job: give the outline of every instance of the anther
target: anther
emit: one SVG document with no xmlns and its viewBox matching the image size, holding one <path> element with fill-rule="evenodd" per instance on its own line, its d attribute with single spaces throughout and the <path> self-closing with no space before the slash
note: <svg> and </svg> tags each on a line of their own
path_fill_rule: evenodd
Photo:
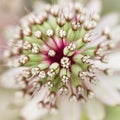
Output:
<svg viewBox="0 0 120 120">
<path fill-rule="evenodd" d="M 96 85 L 98 81 L 96 76 L 92 76 L 91 78 L 90 76 L 90 83 L 94 84 L 95 85 Z"/>
<path fill-rule="evenodd" d="M 110 69 L 108 68 L 103 71 L 106 75 L 111 76 L 113 73 L 114 72 Z"/>
<path fill-rule="evenodd" d="M 84 55 L 86 56 L 83 56 L 81 60 L 82 60 L 83 63 L 89 64 L 90 62 L 90 56 L 88 55 Z"/>
<path fill-rule="evenodd" d="M 59 88 L 59 91 L 61 95 L 67 95 L 68 94 L 68 90 L 67 86 L 63 86 Z"/>
<path fill-rule="evenodd" d="M 24 28 L 23 30 L 23 34 L 26 36 L 30 36 L 32 33 L 31 29 L 29 28 Z"/>
<path fill-rule="evenodd" d="M 77 102 L 78 100 L 76 95 L 74 94 L 72 94 L 70 98 L 71 103 L 72 101 L 75 102 L 73 101 Z"/>
<path fill-rule="evenodd" d="M 76 49 L 76 45 L 72 43 L 71 43 L 67 46 L 68 50 L 73 51 Z"/>
<path fill-rule="evenodd" d="M 102 56 L 100 60 L 102 61 L 100 62 L 107 63 L 108 63 L 108 59 L 109 60 L 107 56 Z"/>
<path fill-rule="evenodd" d="M 54 31 L 52 29 L 48 29 L 46 33 L 48 37 L 52 37 L 54 35 Z"/>
<path fill-rule="evenodd" d="M 67 68 L 68 69 L 71 63 L 70 59 L 67 57 L 63 57 L 61 60 L 61 65 L 63 68 Z"/>
<path fill-rule="evenodd" d="M 64 26 L 65 22 L 66 22 L 64 18 L 59 18 L 57 19 L 57 23 L 60 27 Z"/>
<path fill-rule="evenodd" d="M 54 69 L 50 69 L 47 73 L 50 78 L 51 76 L 51 78 L 55 76 L 55 74 L 56 74 Z"/>
<path fill-rule="evenodd" d="M 76 31 L 77 30 L 81 27 L 80 23 L 79 23 L 75 21 L 74 21 L 71 23 L 72 29 Z"/>
<path fill-rule="evenodd" d="M 111 39 L 110 29 L 106 27 L 106 28 L 103 29 L 102 34 L 104 35 L 109 39 Z"/>
<path fill-rule="evenodd" d="M 33 44 L 32 51 L 32 53 L 36 54 L 40 53 L 40 46 L 37 44 Z"/>
<path fill-rule="evenodd" d="M 28 70 L 23 70 L 23 76 L 26 78 L 30 78 L 32 75 L 30 69 L 26 69 Z"/>
<path fill-rule="evenodd" d="M 58 33 L 60 38 L 62 38 L 66 37 L 66 31 L 64 30 L 60 30 L 59 33 Z"/>
<path fill-rule="evenodd" d="M 46 87 L 48 87 L 50 89 L 53 87 L 53 83 L 50 79 L 48 82 L 47 80 Z"/>
<path fill-rule="evenodd" d="M 49 50 L 48 54 L 50 57 L 54 57 L 56 54 L 57 53 L 53 50 Z"/>
<path fill-rule="evenodd" d="M 42 79 L 46 78 L 46 75 L 45 71 L 40 71 L 39 74 L 40 79 Z"/>
<path fill-rule="evenodd" d="M 77 20 L 81 25 L 83 23 L 85 19 L 85 15 L 79 15 L 77 16 Z"/>
<path fill-rule="evenodd" d="M 21 55 L 19 59 L 19 62 L 24 65 L 25 64 L 29 61 L 29 57 L 25 55 Z"/>
<path fill-rule="evenodd" d="M 37 68 L 32 68 L 31 71 L 32 75 L 35 76 L 39 74 L 40 70 L 40 68 L 36 67 Z"/>
<path fill-rule="evenodd" d="M 67 75 L 63 75 L 61 78 L 61 81 L 66 84 L 67 82 L 68 84 L 69 79 L 70 79 Z"/>
<path fill-rule="evenodd" d="M 40 32 L 39 30 L 34 32 L 34 36 L 38 39 L 40 39 L 42 36 L 41 30 Z"/>
<path fill-rule="evenodd" d="M 83 42 L 88 43 L 86 42 L 91 42 L 92 40 L 92 36 L 91 38 L 90 34 L 85 34 L 83 38 L 82 37 Z"/>
<path fill-rule="evenodd" d="M 55 6 L 52 6 L 50 11 L 52 15 L 56 17 L 58 15 L 59 9 L 57 5 L 53 5 Z"/>
<path fill-rule="evenodd" d="M 32 48 L 32 44 L 27 41 L 26 40 L 23 44 L 23 49 L 26 50 L 31 50 Z"/>
<path fill-rule="evenodd" d="M 82 86 L 80 85 L 79 85 L 76 87 L 76 91 L 79 96 L 81 93 L 83 93 L 84 90 Z"/>
<path fill-rule="evenodd" d="M 92 99 L 94 97 L 94 93 L 90 90 L 89 91 L 88 89 L 87 94 L 88 99 Z"/>
</svg>

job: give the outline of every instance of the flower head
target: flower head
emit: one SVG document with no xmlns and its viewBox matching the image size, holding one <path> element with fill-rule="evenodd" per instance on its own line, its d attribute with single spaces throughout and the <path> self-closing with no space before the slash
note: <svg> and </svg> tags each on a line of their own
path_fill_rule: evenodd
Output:
<svg viewBox="0 0 120 120">
<path fill-rule="evenodd" d="M 9 46 L 6 45 L 5 48 L 9 48 L 4 52 L 4 58 L 2 62 L 11 68 L 16 67 L 9 70 L 1 76 L 2 83 L 7 82 L 4 84 L 8 87 L 12 87 L 19 88 L 21 91 L 16 92 L 16 96 L 14 100 L 15 104 L 20 102 L 23 97 L 32 98 L 26 103 L 21 112 L 21 118 L 27 120 L 35 120 L 38 118 L 47 119 L 47 113 L 55 112 L 59 106 L 59 114 L 58 119 L 68 120 L 79 120 L 82 114 L 81 110 L 83 106 L 89 119 L 93 120 L 100 119 L 104 119 L 105 115 L 105 110 L 102 104 L 95 99 L 90 99 L 94 96 L 100 100 L 108 105 L 115 105 L 120 104 L 120 95 L 118 90 L 120 89 L 119 72 L 120 68 L 119 63 L 119 54 L 111 54 L 111 50 L 114 46 L 111 41 L 112 39 L 114 43 L 118 43 L 120 38 L 119 31 L 120 33 L 120 26 L 115 26 L 118 22 L 118 14 L 114 13 L 100 19 L 100 15 L 99 15 L 101 7 L 100 4 L 100 0 L 90 0 L 85 7 L 81 3 L 77 3 L 69 2 L 65 6 L 61 0 L 62 5 L 58 4 L 54 5 L 46 5 L 46 8 L 42 3 L 42 6 L 35 7 L 35 9 L 38 9 L 38 12 L 29 13 L 26 17 L 22 19 L 14 34 L 14 38 L 9 42 Z M 114 75 L 109 77 L 108 75 L 111 75 L 111 70 L 108 68 L 111 67 L 114 69 L 118 68 Z M 118 44 L 114 50 L 115 52 L 119 50 L 119 44 Z M 107 55 L 112 55 L 108 64 L 108 60 Z M 44 7 L 44 10 L 39 10 Z M 110 29 L 107 29 L 109 25 Z M 45 118 L 44 117 L 45 113 L 46 114 Z"/>
<path fill-rule="evenodd" d="M 16 77 L 16 82 L 19 86 L 22 92 L 32 97 L 41 94 L 42 97 L 39 99 L 38 104 L 48 108 L 56 108 L 59 99 L 64 96 L 67 96 L 69 100 L 82 101 L 86 101 L 94 96 L 94 92 L 88 84 L 96 85 L 100 81 L 96 74 L 99 72 L 109 76 L 110 71 L 108 67 L 101 68 L 96 65 L 97 62 L 107 64 L 106 53 L 109 53 L 114 46 L 111 41 L 111 35 L 109 30 L 106 26 L 102 30 L 96 27 L 98 22 L 99 22 L 100 16 L 98 11 L 91 11 L 79 3 L 70 3 L 67 5 L 62 7 L 57 5 L 47 5 L 43 12 L 37 13 L 34 12 L 29 14 L 21 21 L 20 25 L 17 29 L 14 38 L 9 44 L 10 48 L 5 53 L 6 61 L 10 67 L 16 67 L 20 68 L 23 67 L 23 69 Z M 42 91 L 44 91 L 43 95 Z"/>
</svg>

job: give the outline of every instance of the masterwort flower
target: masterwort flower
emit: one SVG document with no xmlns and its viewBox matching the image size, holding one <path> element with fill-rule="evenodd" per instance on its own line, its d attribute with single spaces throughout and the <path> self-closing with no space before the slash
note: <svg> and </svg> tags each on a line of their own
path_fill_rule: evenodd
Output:
<svg viewBox="0 0 120 120">
<path fill-rule="evenodd" d="M 66 5 L 64 1 L 62 5 L 57 4 L 51 5 L 45 5 L 43 10 L 39 10 L 39 12 L 32 12 L 22 19 L 19 26 L 18 25 L 14 34 L 14 38 L 10 40 L 8 48 L 4 53 L 4 58 L 3 63 L 4 63 L 11 68 L 16 67 L 10 71 L 10 76 L 14 76 L 16 87 L 19 87 L 20 91 L 21 91 L 23 96 L 27 95 L 32 99 L 25 109 L 23 111 L 23 116 L 28 112 L 33 110 L 35 112 L 31 114 L 32 118 L 27 118 L 33 120 L 34 117 L 39 116 L 48 110 L 52 110 L 57 109 L 59 102 L 68 101 L 74 101 L 77 106 L 76 110 L 78 110 L 76 113 L 80 111 L 80 107 L 78 104 L 87 101 L 95 96 L 101 100 L 105 103 L 112 105 L 120 104 L 120 95 L 118 91 L 118 86 L 111 82 L 106 80 L 111 73 L 110 67 L 114 67 L 108 64 L 108 59 L 106 55 L 111 53 L 111 51 L 114 47 L 113 40 L 116 35 L 114 30 L 113 34 L 110 30 L 112 27 L 117 31 L 113 26 L 117 24 L 118 20 L 118 16 L 116 13 L 108 16 L 101 20 L 100 19 L 100 12 L 101 6 L 99 0 L 92 0 L 85 6 L 78 2 L 68 2 Z M 41 107 L 43 107 L 42 112 L 37 109 Z M 117 39 L 114 43 L 117 43 L 119 38 Z M 76 115 L 75 120 L 79 120 Z M 68 104 L 66 102 L 63 106 Z"/>
</svg>

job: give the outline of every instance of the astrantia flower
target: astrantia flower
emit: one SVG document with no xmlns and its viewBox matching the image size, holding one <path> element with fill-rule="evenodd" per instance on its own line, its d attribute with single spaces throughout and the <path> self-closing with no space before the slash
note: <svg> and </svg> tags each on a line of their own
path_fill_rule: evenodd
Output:
<svg viewBox="0 0 120 120">
<path fill-rule="evenodd" d="M 49 5 L 45 6 L 43 11 L 39 11 L 39 13 L 34 12 L 30 13 L 24 18 L 22 20 L 19 26 L 16 31 L 14 38 L 10 41 L 8 50 L 6 50 L 4 55 L 6 58 L 4 62 L 11 67 L 18 67 L 12 71 L 15 71 L 16 77 L 15 76 L 16 82 L 23 94 L 24 95 L 29 95 L 32 99 L 29 104 L 27 108 L 27 112 L 33 110 L 35 114 L 30 118 L 28 117 L 29 120 L 35 118 L 33 117 L 41 115 L 50 109 L 54 108 L 56 109 L 59 101 L 76 101 L 79 103 L 87 101 L 94 96 L 94 94 L 105 102 L 108 100 L 106 96 L 108 96 L 103 94 L 103 100 L 101 97 L 101 90 L 102 86 L 106 90 L 111 90 L 114 101 L 112 100 L 107 104 L 113 104 L 120 103 L 120 95 L 116 88 L 107 86 L 107 81 L 101 81 L 101 75 L 106 77 L 111 71 L 107 65 L 107 59 L 106 54 L 110 53 L 112 48 L 115 46 L 112 43 L 112 37 L 108 28 L 101 21 L 98 25 L 100 17 L 99 15 L 100 9 L 99 0 L 94 0 L 85 7 L 81 4 L 72 2 L 64 5 L 62 7 L 57 4 L 55 5 Z M 37 109 L 42 106 L 43 108 L 42 112 Z M 80 119 L 76 116 L 75 120 Z M 79 107 L 77 106 L 78 113 L 79 112 Z M 26 114 L 25 112 L 22 114 Z"/>
</svg>

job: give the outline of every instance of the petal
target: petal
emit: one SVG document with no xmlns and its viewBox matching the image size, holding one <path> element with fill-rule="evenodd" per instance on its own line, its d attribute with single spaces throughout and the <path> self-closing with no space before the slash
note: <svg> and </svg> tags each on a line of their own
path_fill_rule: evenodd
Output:
<svg viewBox="0 0 120 120">
<path fill-rule="evenodd" d="M 96 66 L 97 67 L 102 68 L 100 69 L 109 68 L 113 70 L 113 71 L 116 70 L 120 70 L 120 63 L 119 65 L 120 59 L 120 53 L 119 52 L 116 52 L 112 53 L 109 55 L 108 56 L 109 59 L 107 64 L 102 63 L 99 61 L 94 61 L 94 62 Z"/>
<path fill-rule="evenodd" d="M 40 13 L 41 12 L 45 9 L 46 3 L 42 1 L 35 1 L 34 4 L 33 8 L 36 13 Z"/>
<path fill-rule="evenodd" d="M 60 5 L 61 7 L 64 6 L 68 5 L 68 3 L 67 5 L 68 1 L 62 0 L 58 0 L 59 7 Z M 69 2 L 70 2 L 70 1 L 69 0 Z"/>
<path fill-rule="evenodd" d="M 86 104 L 85 106 L 86 110 L 89 120 L 103 120 L 105 116 L 105 108 L 104 107 L 99 101 L 95 100 L 89 100 Z"/>
<path fill-rule="evenodd" d="M 118 70 L 116 69 L 120 70 L 120 52 L 115 52 L 117 53 L 110 54 L 110 59 L 109 60 L 108 67 L 109 67 L 113 69 L 114 69 Z"/>
<path fill-rule="evenodd" d="M 19 68 L 14 68 L 7 71 L 0 76 L 0 81 L 2 86 L 8 88 L 18 88 L 18 85 L 16 83 L 16 75 L 20 74 L 25 68 L 23 67 Z"/>
<path fill-rule="evenodd" d="M 87 5 L 87 12 L 90 13 L 95 13 L 93 12 L 97 13 L 100 13 L 102 8 L 101 1 L 102 0 L 89 0 L 88 4 Z"/>
<path fill-rule="evenodd" d="M 39 118 L 40 120 L 46 113 L 47 115 L 48 111 L 46 108 L 41 108 L 43 107 L 39 108 L 38 106 L 38 102 L 42 100 L 46 93 L 47 89 L 43 88 L 40 92 L 36 94 L 34 98 L 27 103 L 23 108 L 21 112 L 21 116 L 23 120 L 35 120 Z"/>
<path fill-rule="evenodd" d="M 0 61 L 2 59 L 3 55 L 3 51 L 5 50 L 6 46 L 6 41 L 4 37 L 0 35 Z"/>
<path fill-rule="evenodd" d="M 89 87 L 91 87 L 91 88 L 95 94 L 97 98 L 108 105 L 115 105 L 120 104 L 120 94 L 118 90 L 116 89 L 114 85 L 109 82 L 109 78 L 106 76 L 102 74 L 100 74 L 96 77 L 98 77 L 99 81 L 97 85 L 95 86 L 90 84 Z"/>
<path fill-rule="evenodd" d="M 120 71 L 117 73 L 116 73 L 109 77 L 109 81 L 116 89 L 120 90 Z"/>
<path fill-rule="evenodd" d="M 80 120 L 81 114 L 81 109 L 80 104 L 74 101 L 75 102 L 71 102 L 68 100 L 64 100 L 66 99 L 62 100 L 60 105 L 60 109 L 62 120 Z"/>
<path fill-rule="evenodd" d="M 14 120 L 19 119 L 19 113 L 20 107 L 17 106 L 16 108 L 13 104 L 12 105 L 13 101 L 14 93 L 15 91 L 8 89 L 1 89 L 0 87 L 0 119 L 3 120 Z"/>
<path fill-rule="evenodd" d="M 113 41 L 113 42 L 118 43 L 120 43 L 120 26 L 117 26 L 113 28 L 111 32 L 112 37 Z"/>
<path fill-rule="evenodd" d="M 116 25 L 116 23 L 117 25 L 119 21 L 119 17 L 120 17 L 118 13 L 112 13 L 108 15 L 102 18 L 102 19 L 99 23 L 97 27 L 97 29 L 101 30 L 102 29 L 105 27 L 112 27 Z"/>
</svg>

